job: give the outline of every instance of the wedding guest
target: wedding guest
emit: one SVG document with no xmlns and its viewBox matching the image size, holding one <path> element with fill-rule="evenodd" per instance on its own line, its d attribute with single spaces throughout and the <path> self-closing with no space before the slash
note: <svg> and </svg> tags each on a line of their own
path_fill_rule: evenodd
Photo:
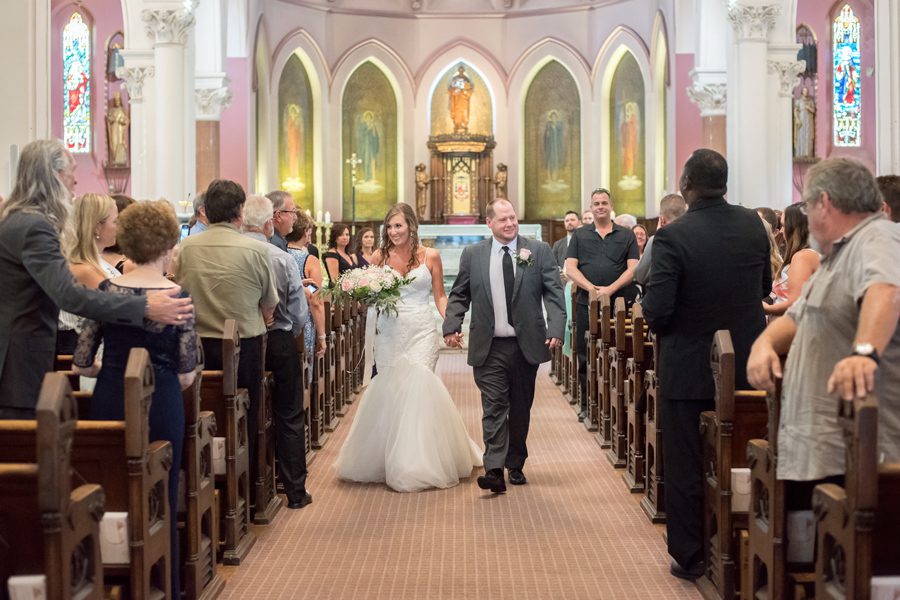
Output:
<svg viewBox="0 0 900 600">
<path fill-rule="evenodd" d="M 175 299 L 180 289 L 166 290 L 140 298 L 123 298 L 88 289 L 75 283 L 66 260 L 60 250 L 60 233 L 66 230 L 71 200 L 76 182 L 74 160 L 59 141 L 39 140 L 29 143 L 21 152 L 13 192 L 0 209 L 0 280 L 6 286 L 0 308 L 0 389 L 0 418 L 33 419 L 35 405 L 45 373 L 53 369 L 55 355 L 56 327 L 60 308 L 85 317 L 119 323 L 141 325 L 146 318 L 174 325 L 193 312 L 190 299 Z"/>
<path fill-rule="evenodd" d="M 197 360 L 195 322 L 192 316 L 177 325 L 167 325 L 147 320 L 139 325 L 112 324 L 87 321 L 80 335 L 73 361 L 73 370 L 81 375 L 98 378 L 91 401 L 89 418 L 96 420 L 124 420 L 124 377 L 130 351 L 139 347 L 148 349 L 154 372 L 154 389 L 149 415 L 149 439 L 169 441 L 172 445 L 171 467 L 169 471 L 168 496 L 170 515 L 172 590 L 173 598 L 180 594 L 180 567 L 177 523 L 178 485 L 184 439 L 185 421 L 182 391 L 194 381 Z M 122 213 L 118 240 L 124 251 L 136 263 L 129 273 L 100 282 L 100 289 L 112 296 L 131 298 L 146 296 L 150 291 L 179 289 L 165 274 L 173 249 L 180 237 L 180 227 L 173 209 L 167 200 L 140 202 Z M 105 345 L 102 367 L 94 361 L 101 342 Z"/>
<path fill-rule="evenodd" d="M 566 236 L 558 240 L 553 244 L 552 249 L 559 268 L 563 269 L 565 262 L 566 255 L 573 233 L 580 225 L 578 214 L 574 211 L 569 211 L 565 213 L 563 222 L 566 232 Z"/>
<path fill-rule="evenodd" d="M 581 220 L 582 225 L 593 224 L 594 222 L 594 217 L 593 213 L 589 208 L 582 213 Z"/>
<path fill-rule="evenodd" d="M 783 259 L 781 254 L 778 249 L 774 234 L 767 221 L 763 219 L 763 224 L 769 240 L 769 248 L 770 252 L 769 259 L 769 264 L 771 273 L 772 281 L 775 281 L 780 271 L 783 264 Z M 770 297 L 774 302 L 774 297 Z"/>
<path fill-rule="evenodd" d="M 614 222 L 619 225 L 628 229 L 633 229 L 637 224 L 637 218 L 633 215 L 625 213 L 614 217 Z"/>
<path fill-rule="evenodd" d="M 876 181 L 883 200 L 883 212 L 894 222 L 900 222 L 900 176 L 894 175 L 877 176 Z"/>
<path fill-rule="evenodd" d="M 781 229 L 781 225 L 779 217 L 776 211 L 768 207 L 760 207 L 756 209 L 761 219 L 769 225 L 778 250 L 779 254 L 783 256 L 784 250 L 784 240 Z"/>
<path fill-rule="evenodd" d="M 327 275 L 329 280 L 329 285 L 333 286 L 341 274 L 357 266 L 355 256 L 351 255 L 348 248 L 351 240 L 350 228 L 345 224 L 335 223 L 332 228 L 329 242 L 328 249 L 323 256 Z"/>
<path fill-rule="evenodd" d="M 298 214 L 298 210 L 291 194 L 285 191 L 277 190 L 268 193 L 266 196 L 272 203 L 274 211 L 273 216 L 274 231 L 269 241 L 274 245 L 283 251 L 287 251 L 287 243 L 285 236 L 290 233 L 297 218 Z"/>
<path fill-rule="evenodd" d="M 657 226 L 657 232 L 664 227 L 670 224 L 685 214 L 687 210 L 687 205 L 683 197 L 679 194 L 668 194 L 660 201 L 659 218 Z M 655 236 L 651 236 L 647 241 L 642 252 L 641 257 L 635 269 L 634 276 L 636 283 L 644 286 L 649 280 L 651 269 L 652 246 Z"/>
<path fill-rule="evenodd" d="M 209 223 L 206 213 L 205 202 L 205 192 L 201 192 L 196 195 L 193 201 L 193 222 L 190 226 L 189 235 L 194 235 L 202 232 L 208 229 Z"/>
<path fill-rule="evenodd" d="M 639 251 L 639 253 L 642 257 L 644 252 L 648 238 L 648 234 L 646 228 L 642 225 L 636 225 L 631 228 L 635 236 Z"/>
<path fill-rule="evenodd" d="M 774 304 L 763 303 L 764 312 L 770 316 L 783 315 L 787 310 L 800 296 L 802 287 L 820 265 L 820 254 L 809 247 L 809 226 L 806 214 L 807 204 L 802 202 L 787 207 L 784 212 L 783 230 L 786 243 L 784 262 L 775 278 L 773 288 Z"/>
<path fill-rule="evenodd" d="M 124 273 L 131 268 L 132 264 L 122 252 L 118 244 L 114 244 L 104 249 L 101 253 L 102 258 L 115 267 L 119 273 Z M 126 208 L 135 202 L 131 197 L 123 194 L 110 194 L 115 202 L 119 215 Z"/>
<path fill-rule="evenodd" d="M 311 357 L 314 351 L 317 356 L 323 355 L 326 349 L 326 343 L 324 303 L 317 292 L 323 286 L 321 264 L 317 257 L 311 255 L 308 250 L 308 242 L 313 225 L 309 216 L 300 212 L 291 232 L 286 237 L 288 244 L 288 253 L 294 258 L 300 271 L 310 308 L 304 328 L 304 340 L 307 352 Z"/>
<path fill-rule="evenodd" d="M 363 267 L 371 264 L 373 255 L 375 250 L 375 237 L 374 230 L 370 227 L 363 227 L 357 233 L 355 245 L 356 250 L 355 255 L 358 266 Z"/>
</svg>

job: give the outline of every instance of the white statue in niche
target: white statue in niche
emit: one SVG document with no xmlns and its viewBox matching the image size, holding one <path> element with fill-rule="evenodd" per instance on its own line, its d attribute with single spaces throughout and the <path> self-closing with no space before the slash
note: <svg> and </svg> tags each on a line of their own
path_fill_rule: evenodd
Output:
<svg viewBox="0 0 900 600">
<path fill-rule="evenodd" d="M 811 158 L 815 156 L 815 139 L 816 107 L 814 98 L 810 95 L 809 88 L 805 86 L 801 89 L 800 96 L 793 100 L 793 146 L 795 158 Z"/>
<path fill-rule="evenodd" d="M 108 163 L 112 166 L 125 166 L 129 165 L 128 131 L 130 119 L 122 104 L 120 92 L 116 92 L 107 111 L 106 117 L 108 150 Z"/>
</svg>

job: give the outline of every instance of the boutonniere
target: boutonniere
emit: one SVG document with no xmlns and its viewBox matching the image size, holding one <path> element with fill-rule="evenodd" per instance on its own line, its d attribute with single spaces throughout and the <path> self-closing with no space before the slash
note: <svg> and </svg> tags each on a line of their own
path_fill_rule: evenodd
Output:
<svg viewBox="0 0 900 600">
<path fill-rule="evenodd" d="M 533 266 L 534 260 L 532 256 L 532 252 L 527 248 L 522 248 L 516 253 L 515 258 L 518 265 L 523 266 Z"/>
</svg>

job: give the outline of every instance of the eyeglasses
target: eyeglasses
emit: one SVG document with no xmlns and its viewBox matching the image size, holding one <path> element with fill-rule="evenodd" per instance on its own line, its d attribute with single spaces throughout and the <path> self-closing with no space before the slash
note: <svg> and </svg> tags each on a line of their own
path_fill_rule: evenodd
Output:
<svg viewBox="0 0 900 600">
<path fill-rule="evenodd" d="M 274 212 L 276 213 L 274 214 L 285 213 L 289 213 L 295 215 L 299 214 L 297 210 L 278 210 Z"/>
</svg>

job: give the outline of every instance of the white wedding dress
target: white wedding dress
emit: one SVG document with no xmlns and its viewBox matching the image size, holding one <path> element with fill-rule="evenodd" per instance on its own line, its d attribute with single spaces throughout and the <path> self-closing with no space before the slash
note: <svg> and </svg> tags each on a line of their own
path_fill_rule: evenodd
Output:
<svg viewBox="0 0 900 600">
<path fill-rule="evenodd" d="M 377 374 L 366 389 L 348 436 L 335 463 L 338 477 L 355 482 L 383 482 L 396 491 L 409 492 L 432 488 L 449 488 L 471 474 L 473 467 L 482 465 L 482 452 L 469 437 L 459 412 L 443 382 L 434 372 L 438 356 L 439 336 L 433 314 L 432 281 L 430 270 L 423 263 L 408 273 L 416 278 L 401 290 L 402 297 L 398 305 L 398 316 L 378 315 L 374 351 Z"/>
</svg>

